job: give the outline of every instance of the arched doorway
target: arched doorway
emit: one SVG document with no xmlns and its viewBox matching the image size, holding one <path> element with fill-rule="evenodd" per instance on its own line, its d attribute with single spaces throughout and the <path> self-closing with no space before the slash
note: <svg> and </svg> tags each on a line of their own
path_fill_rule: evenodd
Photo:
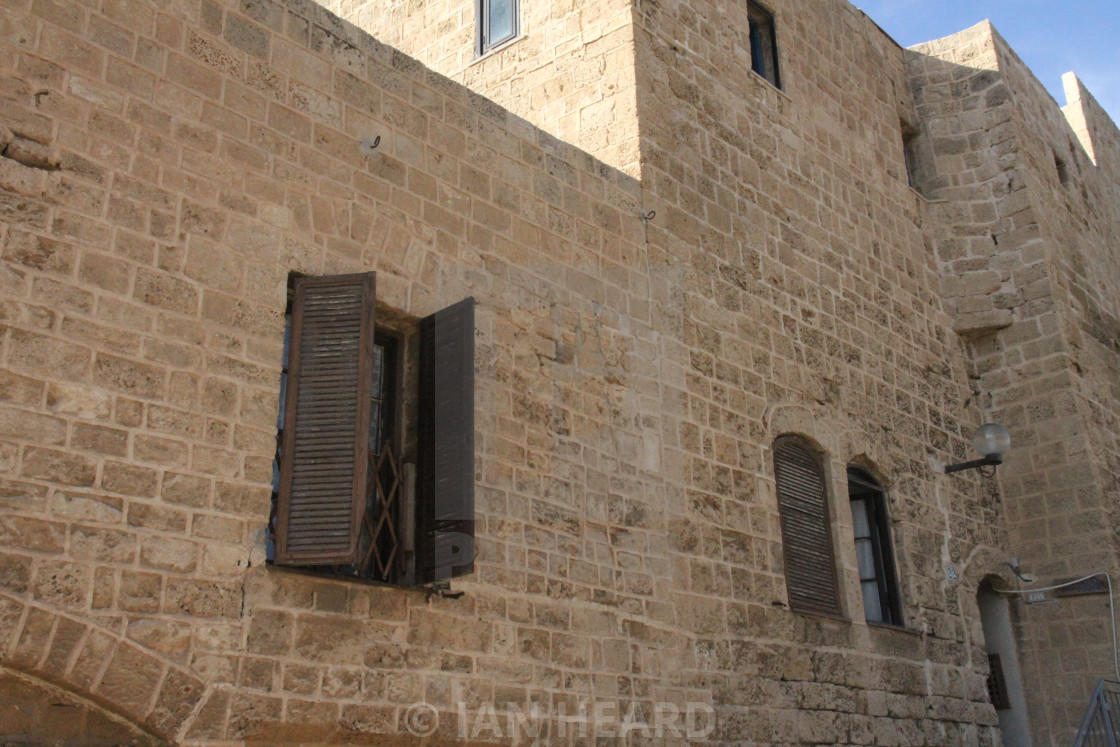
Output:
<svg viewBox="0 0 1120 747">
<path fill-rule="evenodd" d="M 977 599 L 984 637 L 984 647 L 989 659 L 989 692 L 997 713 L 1005 747 L 1031 747 L 1031 739 L 1019 663 L 1012 626 L 1011 611 L 1007 597 L 996 592 L 990 579 L 985 579 L 978 588 Z"/>
</svg>

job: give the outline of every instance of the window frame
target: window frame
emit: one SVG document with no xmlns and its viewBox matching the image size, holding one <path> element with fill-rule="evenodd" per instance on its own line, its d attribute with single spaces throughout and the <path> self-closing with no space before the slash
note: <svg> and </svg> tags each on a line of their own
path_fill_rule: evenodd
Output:
<svg viewBox="0 0 1120 747">
<path fill-rule="evenodd" d="M 748 37 L 750 46 L 751 70 L 778 90 L 782 90 L 779 56 L 775 18 L 772 11 L 754 0 L 747 0 L 748 26 Z"/>
<path fill-rule="evenodd" d="M 376 306 L 376 273 L 369 273 L 310 277 L 294 273 L 289 277 L 272 506 L 267 535 L 269 564 L 325 575 L 405 586 L 444 581 L 474 571 L 474 298 L 468 298 L 418 321 Z M 382 392 L 374 393 L 376 348 L 382 347 Z M 380 405 L 384 424 L 374 432 L 370 421 Z M 415 370 L 405 360 L 409 349 L 419 352 Z M 348 491 L 341 491 L 340 473 L 347 478 Z M 401 458 L 413 450 L 414 465 Z M 309 330 L 307 345 L 301 343 L 305 328 Z M 389 324 L 379 324 L 379 315 L 389 317 Z M 310 361 L 304 376 L 303 357 Z"/>
<path fill-rule="evenodd" d="M 495 0 L 476 0 L 476 34 L 475 47 L 476 57 L 482 57 L 505 46 L 519 38 L 521 34 L 520 11 L 520 0 L 508 0 L 512 19 L 512 28 L 511 33 L 497 40 L 491 38 L 491 26 L 492 6 Z"/>
<path fill-rule="evenodd" d="M 901 628 L 905 626 L 890 520 L 887 505 L 887 493 L 879 480 L 867 469 L 855 464 L 848 464 L 846 472 L 849 503 L 852 510 L 852 534 L 856 552 L 857 570 L 860 586 L 860 599 L 864 600 L 864 583 L 875 582 L 881 619 L 869 617 L 866 601 L 863 602 L 866 621 L 870 624 Z M 871 549 L 875 575 L 865 577 L 865 569 L 859 567 L 859 545 L 861 541 L 869 542 Z M 862 537 L 857 534 L 856 512 L 854 506 L 858 501 L 865 505 L 869 535 Z"/>
</svg>

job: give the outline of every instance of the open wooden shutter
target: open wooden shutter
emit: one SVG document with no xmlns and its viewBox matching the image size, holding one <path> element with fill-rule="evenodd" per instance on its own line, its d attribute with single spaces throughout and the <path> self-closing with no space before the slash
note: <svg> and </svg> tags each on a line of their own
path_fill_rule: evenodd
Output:
<svg viewBox="0 0 1120 747">
<path fill-rule="evenodd" d="M 280 487 L 278 498 L 276 563 L 290 565 L 354 564 L 359 560 L 359 534 L 366 501 L 369 454 L 370 396 L 375 315 L 375 273 L 297 278 L 294 287 L 288 381 L 282 441 Z"/>
<path fill-rule="evenodd" d="M 417 521 L 417 578 L 422 583 L 443 580 L 473 572 L 474 548 L 474 298 L 469 298 L 420 321 L 420 338 Z"/>
<path fill-rule="evenodd" d="M 826 488 L 823 471 L 819 458 L 798 438 L 784 435 L 774 442 L 774 465 L 781 524 L 787 588 L 791 607 L 795 610 L 828 614 L 840 614 Z"/>
</svg>

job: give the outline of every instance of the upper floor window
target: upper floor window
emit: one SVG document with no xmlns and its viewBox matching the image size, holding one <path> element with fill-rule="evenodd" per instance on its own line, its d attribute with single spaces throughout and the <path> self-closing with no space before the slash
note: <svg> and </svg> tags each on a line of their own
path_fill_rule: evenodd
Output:
<svg viewBox="0 0 1120 747">
<path fill-rule="evenodd" d="M 773 13 L 752 0 L 748 0 L 748 20 L 752 70 L 760 75 L 777 88 L 781 87 L 780 81 L 775 27 Z"/>
<path fill-rule="evenodd" d="M 473 385 L 474 303 L 470 298 L 412 324 L 398 318 L 385 325 L 377 323 L 374 273 L 320 277 L 294 277 L 290 289 L 282 373 L 272 512 L 269 524 L 269 560 L 276 564 L 399 584 L 413 584 L 444 580 L 473 571 L 474 549 Z"/>
<path fill-rule="evenodd" d="M 865 613 L 867 621 L 902 626 L 902 622 L 901 605 L 893 556 L 889 522 L 886 509 L 886 495 L 881 485 L 868 473 L 859 467 L 849 466 L 847 471 L 849 496 L 853 521 L 853 530 Z"/>
<path fill-rule="evenodd" d="M 519 32 L 519 0 L 477 0 L 477 54 L 482 55 L 515 38 Z"/>
<path fill-rule="evenodd" d="M 841 610 L 837 585 L 825 475 L 821 457 L 802 438 L 786 435 L 775 440 L 773 450 L 774 467 L 780 518 L 787 589 L 791 608 L 798 611 L 839 615 Z"/>
</svg>

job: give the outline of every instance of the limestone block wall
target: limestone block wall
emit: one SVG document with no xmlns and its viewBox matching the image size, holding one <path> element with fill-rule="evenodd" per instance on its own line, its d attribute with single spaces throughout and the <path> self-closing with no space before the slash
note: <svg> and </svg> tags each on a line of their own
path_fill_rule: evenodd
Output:
<svg viewBox="0 0 1120 747">
<path fill-rule="evenodd" d="M 639 173 L 631 3 L 620 0 L 596 0 L 592 2 L 547 2 L 543 0 L 521 0 L 519 19 L 520 35 L 515 41 L 480 58 L 476 53 L 476 0 L 442 0 L 436 3 L 396 2 L 388 4 L 366 0 L 328 0 L 323 3 L 328 9 L 430 68 L 470 87 L 508 110 L 634 177 Z"/>
<path fill-rule="evenodd" d="M 559 142 L 348 26 L 316 5 L 181 3 L 111 2 L 100 5 L 18 3 L 7 7 L 0 31 L 4 127 L 12 133 L 4 157 L 0 209 L 3 270 L 3 464 L 0 619 L 3 663 L 88 694 L 166 739 L 191 743 L 249 738 L 317 740 L 401 732 L 406 706 L 423 699 L 452 715 L 457 701 L 553 705 L 553 698 L 710 700 L 707 691 L 676 679 L 672 656 L 685 655 L 676 633 L 646 627 L 649 610 L 672 604 L 656 435 L 661 343 L 653 332 L 634 180 Z M 379 298 L 389 308 L 418 317 L 470 294 L 478 300 L 478 570 L 464 601 L 427 601 L 423 592 L 307 578 L 271 570 L 264 563 L 287 274 L 377 270 Z M 357 142 L 381 136 L 379 154 L 365 160 Z"/>
<path fill-rule="evenodd" d="M 1120 370 L 1120 257 L 1116 250 L 1120 234 L 1120 185 L 1116 168 L 1120 131 L 1097 110 L 1087 93 L 1071 102 L 1083 110 L 1073 121 L 1094 122 L 1087 130 L 1095 164 L 1072 128 L 1019 59 L 1008 49 L 1003 65 L 1017 100 L 1017 121 L 1022 139 L 1033 156 L 1026 167 L 1036 185 L 1037 210 L 1056 289 L 1055 298 L 1071 372 L 1070 392 L 1079 422 L 1074 436 L 1055 446 L 1052 458 L 1064 456 L 1066 475 L 1049 475 L 1045 491 L 1049 518 L 1045 535 L 1047 559 L 1038 569 L 1049 577 L 1069 578 L 1101 570 L 1115 572 L 1120 568 L 1120 434 L 1120 403 L 1117 399 Z M 1057 609 L 1036 608 L 1027 619 L 1046 632 L 1036 634 L 1039 678 L 1047 683 L 1045 712 L 1054 742 L 1065 742 L 1077 727 L 1096 678 L 1114 675 L 1106 595 L 1098 594 L 1064 601 Z M 1060 647 L 1054 641 L 1064 635 L 1068 644 Z"/>
<path fill-rule="evenodd" d="M 997 737 L 966 722 L 995 723 L 983 691 L 986 665 L 974 616 L 976 583 L 1002 567 L 1001 499 L 992 484 L 940 475 L 940 465 L 968 456 L 964 440 L 978 421 L 965 407 L 968 396 L 965 351 L 938 294 L 939 271 L 923 226 L 930 217 L 926 202 L 907 186 L 902 127 L 915 119 L 903 51 L 847 2 L 772 2 L 782 73 L 781 91 L 750 71 L 740 9 L 711 2 L 642 4 L 636 33 L 644 204 L 658 213 L 648 228 L 651 265 L 667 269 L 655 288 L 669 310 L 664 325 L 683 330 L 685 344 L 693 348 L 672 419 L 679 433 L 672 445 L 689 534 L 676 544 L 690 593 L 706 592 L 712 572 L 739 588 L 733 555 L 706 540 L 737 518 L 726 489 L 753 508 L 774 511 L 770 442 L 783 432 L 801 432 L 821 442 L 835 476 L 850 462 L 870 464 L 888 485 L 907 625 L 922 635 L 907 640 L 865 625 L 853 578 L 850 526 L 842 496 L 835 505 L 849 622 L 824 627 L 783 611 L 768 610 L 766 633 L 717 626 L 701 637 L 705 646 L 747 651 L 749 657 L 765 657 L 775 634 L 783 640 L 787 658 L 805 665 L 784 671 L 780 688 L 731 660 L 716 660 L 695 675 L 720 681 L 728 716 L 742 723 L 810 723 L 802 739 L 853 742 L 869 716 L 880 738 L 940 742 L 986 742 Z M 892 693 L 898 674 L 908 678 L 907 692 L 926 703 L 935 702 L 954 724 L 924 731 L 878 731 L 880 713 L 901 714 L 907 707 Z M 842 693 L 857 681 L 867 697 L 848 703 L 817 697 L 822 682 Z M 786 708 L 776 693 L 802 692 L 800 708 Z M 906 667 L 922 658 L 929 661 L 928 678 Z M 771 568 L 780 572 L 780 547 L 771 546 Z M 783 602 L 780 574 L 770 587 L 779 605 Z M 821 647 L 844 652 L 839 661 L 819 652 Z M 835 477 L 834 494 L 845 496 L 842 477 Z M 762 741 L 775 738 L 761 729 L 751 736 Z"/>
<path fill-rule="evenodd" d="M 974 398 L 979 407 L 1012 429 L 1014 450 L 1001 472 L 1012 551 L 1041 582 L 1057 582 L 1096 571 L 1116 570 L 1116 374 L 1120 361 L 1110 331 L 1117 301 L 1115 236 L 1118 228 L 1116 175 L 1108 165 L 1095 166 L 1084 146 L 1114 150 L 1116 127 L 1098 114 L 1091 132 L 1078 95 L 1065 115 L 1000 36 L 986 23 L 959 34 L 911 49 L 910 63 L 920 119 L 929 139 L 931 211 L 945 297 L 956 308 L 956 329 L 970 341 Z M 1034 735 L 1040 743 L 1066 744 L 1073 737 L 1096 679 L 1113 673 L 1107 599 L 1098 595 L 1021 609 L 1020 650 L 1024 658 Z"/>
<path fill-rule="evenodd" d="M 709 742 L 996 744 L 977 629 L 976 586 L 1007 559 L 1000 493 L 989 483 L 939 475 L 939 465 L 963 456 L 972 426 L 965 351 L 937 294 L 939 271 L 922 228 L 927 206 L 905 183 L 900 120 L 912 115 L 904 53 L 846 2 L 791 0 L 774 7 L 784 68 L 782 92 L 737 65 L 744 39 L 714 6 L 647 5 L 634 29 L 642 181 L 567 144 L 308 2 L 11 0 L 0 24 L 0 435 L 0 665 L 90 698 L 159 738 L 182 743 L 379 740 L 418 745 L 409 708 L 423 700 L 440 716 L 435 740 L 448 744 L 489 707 L 538 705 L 549 744 L 584 744 L 589 737 L 557 716 L 596 704 L 648 714 L 664 703 L 710 705 L 716 717 Z M 454 585 L 463 598 L 280 571 L 264 563 L 287 274 L 377 271 L 379 303 L 396 314 L 421 317 L 471 294 L 476 298 L 476 574 Z M 770 444 L 790 431 L 810 437 L 825 453 L 844 613 L 838 620 L 788 610 Z M 848 462 L 869 468 L 887 486 L 906 621 L 904 630 L 865 625 L 843 475 Z M 381 136 L 372 157 L 357 144 Z"/>
</svg>

